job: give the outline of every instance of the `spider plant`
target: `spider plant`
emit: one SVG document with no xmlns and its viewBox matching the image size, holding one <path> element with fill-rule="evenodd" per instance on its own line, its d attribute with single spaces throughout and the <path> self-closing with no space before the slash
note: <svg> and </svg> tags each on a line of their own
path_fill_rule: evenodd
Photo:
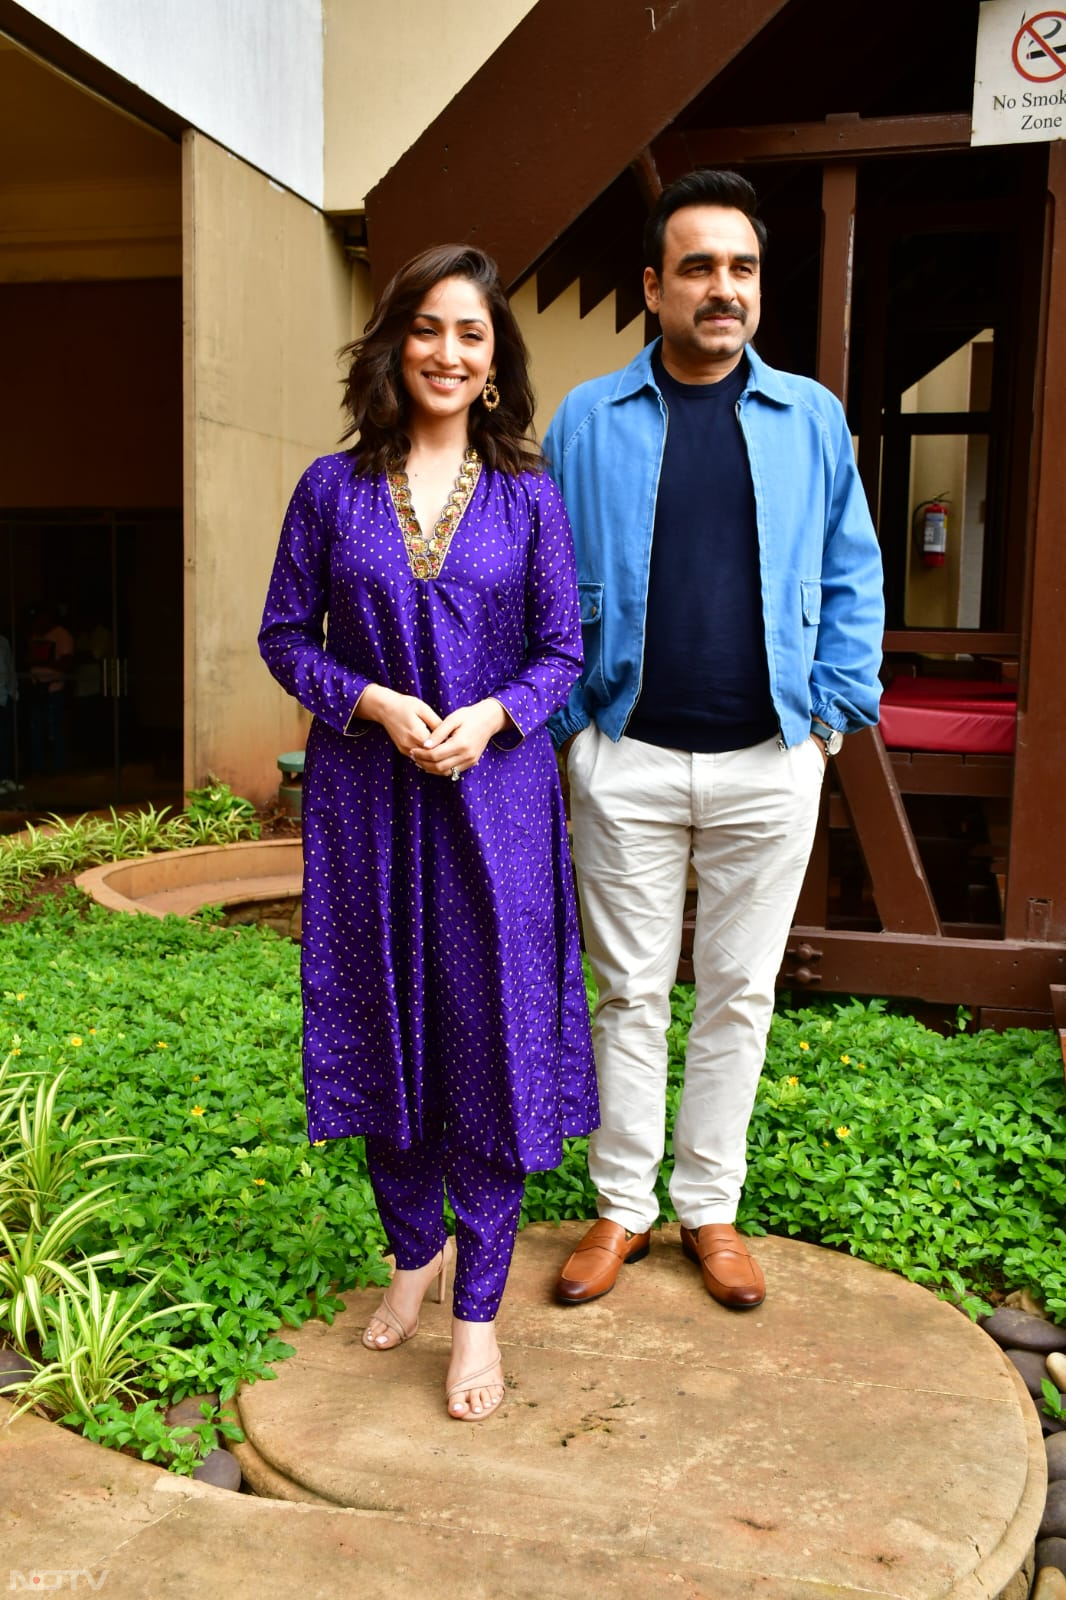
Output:
<svg viewBox="0 0 1066 1600">
<path fill-rule="evenodd" d="M 60 1119 L 56 1111 L 56 1100 L 65 1074 L 63 1070 L 50 1080 L 40 1077 L 32 1096 L 28 1079 L 16 1079 L 13 1089 L 0 1103 L 0 1216 L 12 1231 L 40 1230 L 59 1208 L 66 1188 L 80 1173 L 100 1165 L 128 1158 L 133 1152 L 108 1149 L 102 1154 L 89 1155 L 89 1151 L 135 1141 L 120 1136 L 69 1139 L 76 1113 L 73 1109 Z"/>
<path fill-rule="evenodd" d="M 112 810 L 111 836 L 109 853 L 116 858 L 142 856 L 174 847 L 174 819 L 167 817 L 171 807 L 165 806 L 158 811 L 150 805 L 144 809 L 119 816 Z"/>
<path fill-rule="evenodd" d="M 20 1349 L 27 1351 L 31 1332 L 43 1341 L 49 1333 L 49 1304 L 64 1285 L 74 1293 L 82 1289 L 81 1275 L 98 1265 L 121 1258 L 118 1250 L 99 1251 L 72 1264 L 64 1259 L 71 1254 L 75 1237 L 86 1224 L 102 1212 L 109 1203 L 106 1197 L 113 1185 L 105 1185 L 78 1196 L 44 1227 L 14 1232 L 0 1219 L 0 1329 L 9 1332 Z"/>
<path fill-rule="evenodd" d="M 41 1404 L 62 1418 L 74 1413 L 89 1418 L 106 1399 L 119 1395 L 133 1402 L 144 1397 L 134 1388 L 134 1376 L 144 1360 L 145 1342 L 140 1340 L 138 1357 L 130 1353 L 130 1339 L 152 1324 L 183 1311 L 203 1309 L 204 1302 L 182 1302 L 137 1316 L 142 1306 L 153 1293 L 163 1274 L 158 1274 L 128 1297 L 113 1289 L 105 1294 L 91 1264 L 85 1263 L 83 1282 L 73 1279 L 57 1292 L 55 1305 L 46 1308 L 55 1358 L 39 1365 L 30 1380 L 17 1380 L 22 1391 L 15 1415 Z M 163 1341 L 148 1340 L 148 1348 Z"/>
</svg>

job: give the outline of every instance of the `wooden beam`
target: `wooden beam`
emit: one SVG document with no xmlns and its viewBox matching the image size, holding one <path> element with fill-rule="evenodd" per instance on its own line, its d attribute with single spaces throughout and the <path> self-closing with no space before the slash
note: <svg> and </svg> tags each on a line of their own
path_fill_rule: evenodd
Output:
<svg viewBox="0 0 1066 1600">
<path fill-rule="evenodd" d="M 950 150 L 969 150 L 972 121 L 967 113 L 952 114 L 887 117 L 833 116 L 824 121 L 716 129 L 669 130 L 654 141 L 653 150 L 658 170 L 667 184 L 696 166 L 717 166 L 798 160 L 851 160 Z"/>
<path fill-rule="evenodd" d="M 876 727 L 848 736 L 836 761 L 836 770 L 868 871 L 882 927 L 891 932 L 940 936 L 940 921 L 898 789 L 892 765 Z"/>
<path fill-rule="evenodd" d="M 963 755 L 929 752 L 893 751 L 889 754 L 899 793 L 1010 799 L 1013 764 L 1012 757 L 1005 755 Z"/>
<path fill-rule="evenodd" d="M 613 0 L 607 13 L 602 0 L 539 0 L 488 60 L 366 197 L 372 273 L 376 290 L 405 259 L 435 240 L 456 239 L 475 243 L 495 256 L 508 285 L 521 280 L 545 249 L 758 34 L 790 0 L 735 0 L 726 8 L 708 6 L 705 0 L 679 0 L 650 4 L 645 0 Z"/>
<path fill-rule="evenodd" d="M 994 422 L 992 414 L 986 411 L 974 412 L 909 412 L 886 418 L 885 433 L 900 436 L 918 437 L 944 435 L 987 435 L 993 430 Z"/>
<path fill-rule="evenodd" d="M 822 176 L 822 206 L 823 220 L 818 332 L 817 378 L 847 406 L 850 347 L 857 183 L 857 168 L 854 163 L 825 166 Z"/>
<path fill-rule="evenodd" d="M 1038 387 L 1035 530 L 1028 600 L 1029 618 L 1027 646 L 1020 686 L 1005 929 L 1010 938 L 1057 941 L 1066 938 L 1066 807 L 1063 797 L 1066 739 L 1066 673 L 1063 669 L 1063 636 L 1066 625 L 1066 521 L 1061 510 L 1066 502 L 1066 387 L 1061 380 L 1066 363 L 1066 145 L 1057 141 L 1048 146 L 1048 223 L 1043 366 Z"/>
<path fill-rule="evenodd" d="M 1018 656 L 1021 648 L 1021 634 L 962 629 L 913 629 L 886 630 L 883 640 L 884 653 L 920 653 Z"/>
<path fill-rule="evenodd" d="M 901 934 L 827 930 L 797 924 L 792 927 L 778 985 L 796 989 L 798 967 L 818 976 L 817 991 L 883 995 L 942 1003 L 1050 1012 L 1049 989 L 1066 981 L 1066 944 L 1037 944 L 1005 940 L 944 937 L 924 940 Z"/>
<path fill-rule="evenodd" d="M 653 154 L 649 146 L 645 146 L 630 164 L 630 169 L 633 174 L 642 198 L 648 211 L 653 210 L 663 192 L 663 184 L 657 168 Z"/>
</svg>

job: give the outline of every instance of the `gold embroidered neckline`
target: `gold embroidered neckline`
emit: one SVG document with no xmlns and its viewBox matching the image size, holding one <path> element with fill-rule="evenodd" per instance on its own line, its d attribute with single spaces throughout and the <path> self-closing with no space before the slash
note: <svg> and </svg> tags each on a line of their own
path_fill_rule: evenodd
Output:
<svg viewBox="0 0 1066 1600">
<path fill-rule="evenodd" d="M 439 576 L 454 534 L 469 504 L 480 477 L 482 462 L 477 450 L 471 446 L 466 450 L 455 481 L 436 524 L 429 534 L 424 534 L 413 510 L 408 476 L 401 463 L 395 460 L 389 463 L 386 473 L 388 489 L 403 537 L 410 568 L 416 578 L 431 579 Z"/>
</svg>

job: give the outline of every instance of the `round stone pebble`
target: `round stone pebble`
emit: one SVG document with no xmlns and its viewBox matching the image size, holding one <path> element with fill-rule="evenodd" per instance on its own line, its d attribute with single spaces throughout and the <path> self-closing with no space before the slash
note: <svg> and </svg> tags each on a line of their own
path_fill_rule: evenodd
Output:
<svg viewBox="0 0 1066 1600">
<path fill-rule="evenodd" d="M 1039 1410 L 1043 1400 L 1042 1384 L 1047 1375 L 1046 1361 L 1043 1355 L 1030 1350 L 1007 1348 L 1003 1352 L 1020 1373 L 1030 1394 L 1037 1403 Z"/>
<path fill-rule="evenodd" d="M 1056 1567 L 1044 1567 L 1037 1573 L 1034 1585 L 1031 1591 L 1031 1600 L 1066 1600 L 1066 1575 Z"/>
<path fill-rule="evenodd" d="M 1051 1352 L 1066 1352 L 1066 1329 L 1021 1310 L 1003 1306 L 987 1317 L 979 1319 L 980 1326 L 1004 1348 L 1032 1351 L 1045 1355 Z"/>
<path fill-rule="evenodd" d="M 242 1481 L 242 1472 L 236 1459 L 228 1450 L 217 1448 L 210 1452 L 194 1470 L 192 1476 L 199 1481 L 221 1488 L 233 1491 L 239 1491 Z"/>
<path fill-rule="evenodd" d="M 1061 1392 L 1066 1393 L 1066 1353 L 1058 1352 L 1051 1352 L 1046 1359 L 1046 1363 L 1048 1374 Z"/>
<path fill-rule="evenodd" d="M 1038 1539 L 1035 1554 L 1037 1571 L 1047 1567 L 1055 1567 L 1066 1576 L 1066 1539 L 1059 1537 Z"/>
<path fill-rule="evenodd" d="M 169 1407 L 166 1413 L 166 1420 L 169 1426 L 176 1427 L 180 1426 L 193 1427 L 203 1425 L 205 1420 L 200 1407 L 207 1402 L 213 1409 L 218 1403 L 218 1393 L 200 1395 L 191 1395 Z"/>
<path fill-rule="evenodd" d="M 1038 1538 L 1060 1538 L 1066 1541 L 1066 1480 L 1059 1479 L 1049 1484 L 1044 1513 L 1038 1532 Z"/>
<path fill-rule="evenodd" d="M 1049 1482 L 1059 1480 L 1066 1479 L 1066 1434 L 1061 1433 L 1047 1437 L 1045 1441 L 1045 1449 L 1047 1460 Z"/>
<path fill-rule="evenodd" d="M 212 1406 L 217 1405 L 217 1395 L 205 1395 L 189 1396 L 169 1407 L 164 1417 L 169 1427 L 190 1429 L 205 1426 L 205 1421 L 201 1408 L 204 1401 L 209 1402 Z M 218 1445 L 218 1433 L 213 1431 L 214 1444 Z"/>
<path fill-rule="evenodd" d="M 16 1384 L 20 1385 L 33 1376 L 35 1369 L 31 1361 L 18 1351 L 3 1345 L 0 1349 L 0 1392 L 9 1385 Z M 13 1388 L 7 1388 L 7 1399 L 13 1399 L 17 1390 Z"/>
</svg>

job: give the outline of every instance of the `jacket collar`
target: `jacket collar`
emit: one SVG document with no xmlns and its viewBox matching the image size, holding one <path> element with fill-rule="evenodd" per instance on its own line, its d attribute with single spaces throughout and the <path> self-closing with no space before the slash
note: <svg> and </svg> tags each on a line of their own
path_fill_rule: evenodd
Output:
<svg viewBox="0 0 1066 1600">
<path fill-rule="evenodd" d="M 751 373 L 744 393 L 757 393 L 780 404 L 794 405 L 796 397 L 788 382 L 788 375 L 770 366 L 759 357 L 750 344 L 745 347 Z M 624 400 L 647 388 L 659 394 L 652 368 L 652 356 L 661 345 L 661 336 L 642 349 L 630 364 L 620 372 L 612 399 L 616 401 Z"/>
</svg>

